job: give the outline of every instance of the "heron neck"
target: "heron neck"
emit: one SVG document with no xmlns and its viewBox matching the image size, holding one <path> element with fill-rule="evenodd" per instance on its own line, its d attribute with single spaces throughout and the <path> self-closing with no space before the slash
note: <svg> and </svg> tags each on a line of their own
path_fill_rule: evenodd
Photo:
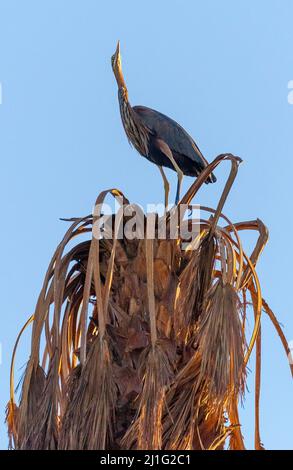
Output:
<svg viewBox="0 0 293 470">
<path fill-rule="evenodd" d="M 118 97 L 120 109 L 122 120 L 123 122 L 126 115 L 134 117 L 133 116 L 133 111 L 130 103 L 128 97 L 128 92 L 127 88 L 123 86 L 124 87 L 119 87 L 118 92 Z"/>
<path fill-rule="evenodd" d="M 127 86 L 120 86 L 118 90 L 119 101 L 121 101 L 129 105 L 130 106 L 129 100 L 128 97 L 128 91 L 126 87 Z"/>
<path fill-rule="evenodd" d="M 148 152 L 148 145 L 149 133 L 147 129 L 139 117 L 132 108 L 128 99 L 128 93 L 126 87 L 120 87 L 118 91 L 118 95 L 120 110 L 121 117 L 124 128 L 129 141 L 137 149 L 139 153 L 145 156 Z"/>
</svg>

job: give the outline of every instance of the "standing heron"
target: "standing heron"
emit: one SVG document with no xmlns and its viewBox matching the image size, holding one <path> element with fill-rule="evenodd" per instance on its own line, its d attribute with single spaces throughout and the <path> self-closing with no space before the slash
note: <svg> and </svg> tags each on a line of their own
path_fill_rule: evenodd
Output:
<svg viewBox="0 0 293 470">
<path fill-rule="evenodd" d="M 157 165 L 163 178 L 165 194 L 165 207 L 168 207 L 169 183 L 162 167 L 167 167 L 176 171 L 178 177 L 175 204 L 178 204 L 182 180 L 184 175 L 197 177 L 208 164 L 192 137 L 176 122 L 170 118 L 159 112 L 144 106 L 131 106 L 128 99 L 128 91 L 123 77 L 120 50 L 120 44 L 118 40 L 117 48 L 111 59 L 112 67 L 118 86 L 118 95 L 121 117 L 124 128 L 129 141 L 141 155 Z M 212 173 L 205 182 L 212 183 L 216 181 L 216 177 Z"/>
</svg>

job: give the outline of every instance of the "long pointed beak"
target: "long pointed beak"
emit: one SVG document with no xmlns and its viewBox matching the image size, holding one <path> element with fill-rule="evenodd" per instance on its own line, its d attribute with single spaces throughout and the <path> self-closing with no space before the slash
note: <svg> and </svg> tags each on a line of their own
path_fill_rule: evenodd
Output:
<svg viewBox="0 0 293 470">
<path fill-rule="evenodd" d="M 126 90 L 126 87 L 123 76 L 122 71 L 121 65 L 120 46 L 120 41 L 118 41 L 115 53 L 114 69 L 114 73 L 118 84 L 118 87 L 124 87 Z"/>
<path fill-rule="evenodd" d="M 118 40 L 116 49 L 115 53 L 116 57 L 119 57 L 120 55 L 120 41 Z"/>
</svg>

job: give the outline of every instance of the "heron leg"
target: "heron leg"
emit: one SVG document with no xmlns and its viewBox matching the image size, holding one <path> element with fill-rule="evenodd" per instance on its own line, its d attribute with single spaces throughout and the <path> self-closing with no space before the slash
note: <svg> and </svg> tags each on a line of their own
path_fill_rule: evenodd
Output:
<svg viewBox="0 0 293 470">
<path fill-rule="evenodd" d="M 179 201 L 181 185 L 183 177 L 183 173 L 179 168 L 179 173 L 176 169 L 178 178 L 177 183 L 177 188 L 176 192 L 175 205 L 177 205 Z"/>
<path fill-rule="evenodd" d="M 160 166 L 157 167 L 159 168 L 163 181 L 164 185 L 165 199 L 165 209 L 167 209 L 168 205 L 168 199 L 170 186 L 168 180 L 162 167 Z"/>
<path fill-rule="evenodd" d="M 171 161 L 177 173 L 177 187 L 176 192 L 175 205 L 177 205 L 179 201 L 180 195 L 181 184 L 184 176 L 182 171 L 177 164 L 173 156 L 171 151 L 170 150 L 171 155 L 169 156 L 168 154 L 168 157 Z"/>
<path fill-rule="evenodd" d="M 183 173 L 181 169 L 179 167 L 175 160 L 172 152 L 168 144 L 161 139 L 156 139 L 155 144 L 160 151 L 170 160 L 174 168 L 177 173 L 178 180 L 177 185 L 176 197 L 175 202 L 176 206 L 178 204 L 180 195 L 180 190 L 183 177 Z"/>
<path fill-rule="evenodd" d="M 173 165 L 177 174 L 178 179 L 177 182 L 177 188 L 176 192 L 175 205 L 177 205 L 179 201 L 181 185 L 183 178 L 183 173 L 181 169 L 180 169 L 173 156 L 172 152 L 168 146 L 166 146 L 167 148 L 164 153 L 169 158 Z"/>
</svg>

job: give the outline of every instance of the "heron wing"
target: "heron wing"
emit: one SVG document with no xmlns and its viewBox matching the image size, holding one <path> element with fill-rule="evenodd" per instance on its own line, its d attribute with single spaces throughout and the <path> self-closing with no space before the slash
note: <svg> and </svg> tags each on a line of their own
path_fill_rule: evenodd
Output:
<svg viewBox="0 0 293 470">
<path fill-rule="evenodd" d="M 208 163 L 204 157 L 193 139 L 178 123 L 167 116 L 157 111 L 147 107 L 141 106 L 134 106 L 133 109 L 139 116 L 142 121 L 150 130 L 154 134 L 159 138 L 165 141 L 170 148 L 172 150 L 189 158 L 204 168 Z"/>
</svg>

